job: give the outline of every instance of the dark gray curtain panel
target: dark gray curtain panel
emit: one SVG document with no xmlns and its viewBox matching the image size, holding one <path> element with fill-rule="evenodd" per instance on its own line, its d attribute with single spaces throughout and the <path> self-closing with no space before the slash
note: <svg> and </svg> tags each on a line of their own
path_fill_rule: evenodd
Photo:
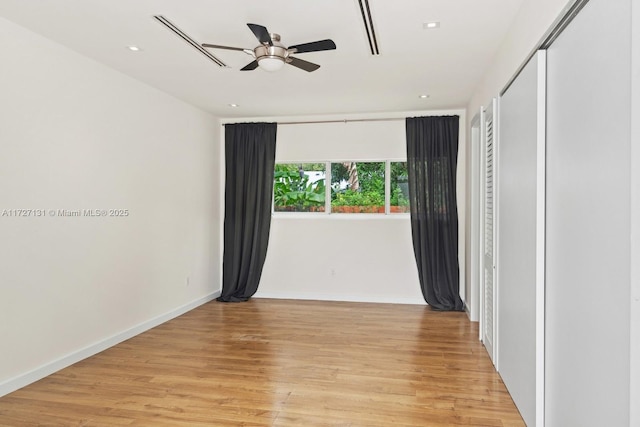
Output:
<svg viewBox="0 0 640 427">
<path fill-rule="evenodd" d="M 241 123 L 225 125 L 225 204 L 223 270 L 223 289 L 218 301 L 229 302 L 247 301 L 257 290 L 266 256 L 270 229 L 277 123 Z"/>
<path fill-rule="evenodd" d="M 432 309 L 446 311 L 460 311 L 465 308 L 459 295 L 458 218 L 456 196 L 456 176 L 459 130 L 459 116 L 454 116 L 406 118 L 407 160 L 409 186 L 412 238 L 422 292 L 425 300 Z"/>
</svg>

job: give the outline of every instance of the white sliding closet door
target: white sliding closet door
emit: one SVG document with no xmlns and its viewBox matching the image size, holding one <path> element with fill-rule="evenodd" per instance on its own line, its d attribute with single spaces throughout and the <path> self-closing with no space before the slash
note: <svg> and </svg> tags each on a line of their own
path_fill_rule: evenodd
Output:
<svg viewBox="0 0 640 427">
<path fill-rule="evenodd" d="M 629 405 L 637 406 L 639 402 L 630 400 L 630 263 L 639 261 L 630 259 L 630 136 L 631 120 L 638 121 L 630 114 L 631 98 L 631 0 L 590 0 L 547 50 L 547 189 L 546 294 L 545 427 L 577 427 L 630 426 Z"/>
<path fill-rule="evenodd" d="M 544 355 L 543 351 L 544 340 L 537 341 L 537 332 L 544 331 L 544 293 L 539 296 L 538 290 L 544 290 L 544 252 L 537 249 L 544 249 L 544 142 L 545 52 L 539 52 L 528 63 L 500 98 L 500 134 L 499 179 L 500 197 L 497 206 L 498 216 L 497 273 L 500 285 L 497 311 L 500 324 L 498 329 L 500 374 L 523 418 L 528 426 L 542 425 L 542 406 L 539 411 L 540 419 L 536 416 L 536 403 L 543 404 L 543 397 L 537 398 L 537 390 L 542 391 L 543 383 L 537 384 L 538 374 L 544 372 Z"/>
</svg>

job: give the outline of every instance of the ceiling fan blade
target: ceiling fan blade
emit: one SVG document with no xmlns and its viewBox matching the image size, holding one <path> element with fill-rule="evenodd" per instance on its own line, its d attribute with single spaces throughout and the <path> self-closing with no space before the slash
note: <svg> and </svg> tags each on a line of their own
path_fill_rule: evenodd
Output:
<svg viewBox="0 0 640 427">
<path fill-rule="evenodd" d="M 247 23 L 248 26 L 260 42 L 260 43 L 267 44 L 270 46 L 273 46 L 273 42 L 269 33 L 266 27 L 256 24 Z"/>
<path fill-rule="evenodd" d="M 255 60 L 253 61 L 241 69 L 241 71 L 245 71 L 254 70 L 258 67 L 258 62 L 259 61 Z"/>
<path fill-rule="evenodd" d="M 222 49 L 238 51 L 245 51 L 246 49 L 234 47 L 226 46 L 216 45 L 205 43 L 203 43 L 202 46 L 208 48 Z"/>
<path fill-rule="evenodd" d="M 315 64 L 310 62 L 293 57 L 290 56 L 287 60 L 288 63 L 296 67 L 304 70 L 308 72 L 312 72 L 320 68 L 320 65 Z"/>
<path fill-rule="evenodd" d="M 329 39 L 324 40 L 296 45 L 288 47 L 288 50 L 296 49 L 294 53 L 302 53 L 318 51 L 332 50 L 336 49 L 336 45 L 333 41 Z"/>
</svg>

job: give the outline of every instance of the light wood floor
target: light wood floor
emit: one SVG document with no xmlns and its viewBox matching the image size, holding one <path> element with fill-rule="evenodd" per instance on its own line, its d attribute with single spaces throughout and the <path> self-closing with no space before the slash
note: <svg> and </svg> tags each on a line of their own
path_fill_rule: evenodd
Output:
<svg viewBox="0 0 640 427">
<path fill-rule="evenodd" d="M 5 426 L 314 426 L 523 426 L 522 419 L 477 337 L 477 324 L 471 324 L 464 313 L 437 313 L 424 306 L 254 299 L 246 303 L 208 303 L 184 315 L 0 399 L 0 425 Z"/>
</svg>

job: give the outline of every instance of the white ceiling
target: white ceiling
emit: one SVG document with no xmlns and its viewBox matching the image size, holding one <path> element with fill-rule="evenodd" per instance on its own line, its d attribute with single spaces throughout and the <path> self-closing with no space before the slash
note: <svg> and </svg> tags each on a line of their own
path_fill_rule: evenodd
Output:
<svg viewBox="0 0 640 427">
<path fill-rule="evenodd" d="M 0 0 L 0 16 L 41 34 L 84 55 L 223 118 L 428 110 L 465 107 L 504 38 L 523 0 L 369 0 L 380 51 L 379 57 L 371 55 L 357 0 L 74 0 Z M 198 42 L 252 48 L 259 44 L 245 23 L 266 25 L 270 32 L 279 33 L 287 46 L 329 38 L 335 41 L 338 50 L 300 54 L 300 58 L 322 65 L 320 69 L 311 73 L 289 66 L 273 74 L 262 70 L 239 71 L 253 59 L 241 51 L 209 50 L 230 67 L 220 68 L 152 18 L 161 14 Z M 442 26 L 436 30 L 424 30 L 423 23 L 438 20 Z M 130 52 L 128 45 L 138 45 L 143 51 Z M 428 99 L 420 99 L 419 94 L 430 94 Z M 228 107 L 232 103 L 239 104 L 238 108 Z"/>
</svg>

